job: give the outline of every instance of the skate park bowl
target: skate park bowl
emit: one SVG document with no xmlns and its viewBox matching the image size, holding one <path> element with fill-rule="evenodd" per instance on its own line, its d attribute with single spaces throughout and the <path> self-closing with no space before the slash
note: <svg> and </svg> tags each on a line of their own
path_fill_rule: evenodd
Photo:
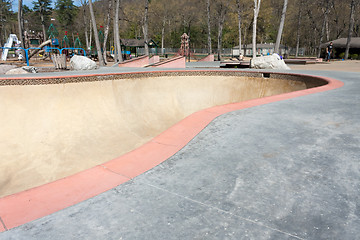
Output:
<svg viewBox="0 0 360 240">
<path fill-rule="evenodd" d="M 222 71 L 162 71 L 57 77 L 5 78 L 0 80 L 0 136 L 0 207 L 17 209 L 17 213 L 12 212 L 4 213 L 3 220 L 9 216 L 7 227 L 14 227 L 94 196 L 131 179 L 164 161 L 185 145 L 210 122 L 219 115 L 232 111 L 304 95 L 329 90 L 338 87 L 342 84 L 335 80 L 304 75 L 260 72 Z M 44 209 L 44 198 L 57 206 Z M 160 152 L 161 157 L 154 161 L 148 159 L 156 158 L 154 151 Z M 37 213 L 25 214 L 27 207 Z M 109 178 L 103 171 L 111 171 Z M 56 204 L 61 201 L 65 201 L 64 205 Z M 126 168 L 122 173 L 120 168 Z M 72 193 L 67 190 L 73 188 Z"/>
</svg>

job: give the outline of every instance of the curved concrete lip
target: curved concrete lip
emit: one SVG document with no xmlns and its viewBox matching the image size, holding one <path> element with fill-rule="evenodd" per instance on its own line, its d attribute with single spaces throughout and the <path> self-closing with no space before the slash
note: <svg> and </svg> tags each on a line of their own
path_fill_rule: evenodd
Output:
<svg viewBox="0 0 360 240">
<path fill-rule="evenodd" d="M 202 110 L 187 117 L 142 146 L 130 152 L 115 159 L 68 177 L 34 188 L 18 193 L 4 197 L 0 199 L 0 231 L 4 231 L 50 214 L 73 205 L 102 193 L 130 180 L 156 166 L 164 161 L 173 155 L 182 148 L 215 118 L 221 115 L 232 111 L 239 110 L 274 102 L 335 89 L 344 86 L 342 82 L 334 79 L 322 77 L 311 76 L 312 78 L 328 82 L 328 84 L 318 87 L 257 99 L 250 100 L 243 102 L 218 106 Z M 272 74 L 289 75 L 299 77 L 311 77 L 307 75 L 276 73 L 267 73 Z M 164 72 L 185 72 L 183 71 L 161 71 Z M 19 80 L 25 80 L 25 78 L 12 78 Z M 89 76 L 99 76 L 99 74 L 86 75 Z M 217 72 L 215 71 L 203 71 L 206 72 Z M 202 72 L 197 69 L 196 72 Z M 255 72 L 247 72 L 252 74 Z M 267 74 L 262 72 L 259 74 Z"/>
</svg>

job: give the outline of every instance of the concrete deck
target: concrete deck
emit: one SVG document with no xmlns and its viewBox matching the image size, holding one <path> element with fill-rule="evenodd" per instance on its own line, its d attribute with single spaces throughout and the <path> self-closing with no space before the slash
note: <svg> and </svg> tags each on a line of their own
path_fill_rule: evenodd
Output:
<svg viewBox="0 0 360 240">
<path fill-rule="evenodd" d="M 333 90 L 270 103 L 225 114 L 218 117 L 212 122 L 185 147 L 160 165 L 126 183 L 95 197 L 68 208 L 0 234 L 0 239 L 356 239 L 360 234 L 360 169 L 359 165 L 360 145 L 360 110 L 358 106 L 360 98 L 360 73 L 296 70 L 291 72 L 311 74 L 334 78 L 345 82 L 343 87 Z M 7 227 L 0 223 L 0 229 Z"/>
</svg>

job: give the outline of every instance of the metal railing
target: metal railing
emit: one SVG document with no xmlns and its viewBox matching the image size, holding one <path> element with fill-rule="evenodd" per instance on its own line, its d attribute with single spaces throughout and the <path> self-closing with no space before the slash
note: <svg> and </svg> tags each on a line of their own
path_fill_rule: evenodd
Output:
<svg viewBox="0 0 360 240">
<path fill-rule="evenodd" d="M 0 49 L 17 50 L 23 50 L 25 53 L 25 55 L 27 66 L 29 66 L 29 57 L 28 59 L 29 54 L 29 50 L 33 50 L 37 49 L 40 50 L 43 48 L 38 48 L 34 47 L 28 48 L 27 49 L 20 47 L 0 47 Z M 82 50 L 85 57 L 86 55 L 86 51 L 82 48 L 62 48 L 62 49 L 50 47 L 49 49 L 49 47 L 44 49 L 48 52 L 48 50 L 58 50 L 61 56 L 63 50 Z"/>
</svg>

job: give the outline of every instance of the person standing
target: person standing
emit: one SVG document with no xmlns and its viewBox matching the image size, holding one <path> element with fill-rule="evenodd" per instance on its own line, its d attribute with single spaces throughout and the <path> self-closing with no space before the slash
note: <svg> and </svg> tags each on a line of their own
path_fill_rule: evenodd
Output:
<svg viewBox="0 0 360 240">
<path fill-rule="evenodd" d="M 326 48 L 326 55 L 327 53 L 326 57 L 326 61 L 330 62 L 328 61 L 330 61 L 333 48 L 333 44 L 331 41 L 330 43 Z"/>
</svg>

